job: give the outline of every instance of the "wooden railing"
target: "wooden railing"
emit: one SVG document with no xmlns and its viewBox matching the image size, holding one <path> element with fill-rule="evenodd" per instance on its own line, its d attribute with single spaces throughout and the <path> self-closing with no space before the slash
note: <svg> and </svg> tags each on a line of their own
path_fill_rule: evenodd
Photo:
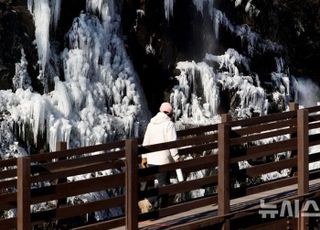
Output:
<svg viewBox="0 0 320 230">
<path fill-rule="evenodd" d="M 218 208 L 217 216 L 202 221 L 189 223 L 188 228 L 192 229 L 201 226 L 216 225 L 228 230 L 232 226 L 242 226 L 239 221 L 258 212 L 234 211 L 229 200 L 294 184 L 299 185 L 296 195 L 302 200 L 309 192 L 309 179 L 320 178 L 320 170 L 308 171 L 308 163 L 320 161 L 320 153 L 309 155 L 308 148 L 320 144 L 320 134 L 309 134 L 309 131 L 320 128 L 320 106 L 297 110 L 297 106 L 291 106 L 292 111 L 242 120 L 233 121 L 226 115 L 222 115 L 222 123 L 208 126 L 178 131 L 178 141 L 142 146 L 137 138 L 113 143 L 67 150 L 64 144 L 58 144 L 59 151 L 0 161 L 0 212 L 17 209 L 15 217 L 0 220 L 1 229 L 31 229 L 32 225 L 52 227 L 65 225 L 73 229 L 105 229 L 125 225 L 127 229 L 137 229 L 139 221 L 158 218 L 179 213 L 203 206 L 216 204 Z M 166 194 L 172 196 L 179 194 L 188 194 L 195 189 L 205 189 L 205 196 L 196 198 L 189 198 L 179 202 L 171 202 L 169 206 L 146 213 L 140 213 L 137 204 L 140 199 Z M 139 158 L 141 154 L 177 147 L 180 155 L 188 156 L 187 160 L 170 164 L 146 168 L 139 168 Z M 152 187 L 144 191 L 139 191 L 140 183 L 154 180 L 156 174 L 168 172 L 175 176 L 175 170 L 180 168 L 186 177 L 192 173 L 202 170 L 202 177 L 158 188 Z M 122 213 L 107 220 L 92 223 L 91 214 L 97 211 L 109 210 L 117 207 Z M 93 201 L 74 203 L 67 202 L 67 198 L 100 191 L 109 195 Z M 291 170 L 290 176 L 264 181 L 259 180 L 260 175 L 285 169 Z M 47 203 L 47 209 L 30 212 L 30 208 L 40 203 Z M 298 224 L 300 229 L 307 229 L 308 219 L 301 216 Z M 238 168 L 239 162 L 249 161 L 252 167 Z M 79 180 L 66 180 L 75 176 L 91 174 Z M 187 227 L 181 224 L 180 229 Z"/>
</svg>

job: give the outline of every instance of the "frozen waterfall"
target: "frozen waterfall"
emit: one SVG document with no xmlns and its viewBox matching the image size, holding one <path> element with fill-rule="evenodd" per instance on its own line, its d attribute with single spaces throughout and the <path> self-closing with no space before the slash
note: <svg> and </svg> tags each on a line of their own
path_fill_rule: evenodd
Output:
<svg viewBox="0 0 320 230">
<path fill-rule="evenodd" d="M 207 54 L 203 61 L 199 63 L 191 62 L 179 62 L 176 68 L 180 70 L 180 74 L 176 77 L 179 83 L 173 88 L 170 99 L 174 106 L 177 122 L 184 124 L 202 124 L 217 123 L 219 120 L 218 111 L 221 101 L 220 96 L 221 91 L 227 90 L 234 101 L 239 101 L 235 106 L 234 115 L 237 117 L 251 117 L 253 112 L 262 115 L 267 113 L 268 104 L 265 92 L 255 75 L 244 76 L 237 68 L 242 65 L 249 71 L 248 59 L 241 55 L 233 49 L 228 49 L 224 55 L 218 56 Z M 217 69 L 214 68 L 216 63 L 220 67 Z"/>
<path fill-rule="evenodd" d="M 24 125 L 30 125 L 33 132 L 33 141 L 36 145 L 39 136 L 46 139 L 50 145 L 50 150 L 55 150 L 56 141 L 65 141 L 72 147 L 97 144 L 130 136 L 138 136 L 148 119 L 147 107 L 139 81 L 125 50 L 123 42 L 118 32 L 120 27 L 120 17 L 118 13 L 118 4 L 112 1 L 87 1 L 87 11 L 75 19 L 72 26 L 67 35 L 68 45 L 60 55 L 60 61 L 63 65 L 64 82 L 57 76 L 48 76 L 45 70 L 50 54 L 50 23 L 57 23 L 61 1 L 46 1 L 28 1 L 28 7 L 34 18 L 36 29 L 36 42 L 41 66 L 39 75 L 45 82 L 54 79 L 54 90 L 47 94 L 41 95 L 32 91 L 31 87 L 25 87 L 27 84 L 26 61 L 22 52 L 21 64 L 17 64 L 15 84 L 18 88 L 15 93 L 4 91 L 0 94 L 7 99 L 1 101 L 1 107 L 9 112 L 14 121 L 20 124 L 20 134 L 23 135 Z M 95 13 L 101 16 L 101 20 Z"/>
</svg>

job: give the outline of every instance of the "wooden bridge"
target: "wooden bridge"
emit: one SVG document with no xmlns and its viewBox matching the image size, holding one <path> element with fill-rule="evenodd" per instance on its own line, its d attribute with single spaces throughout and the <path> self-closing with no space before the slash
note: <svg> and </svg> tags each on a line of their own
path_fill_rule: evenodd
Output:
<svg viewBox="0 0 320 230">
<path fill-rule="evenodd" d="M 67 150 L 65 143 L 58 143 L 58 151 L 33 155 L 19 158 L 0 161 L 0 213 L 3 217 L 0 221 L 0 229 L 74 229 L 109 229 L 113 228 L 124 229 L 207 229 L 265 229 L 276 226 L 276 229 L 318 229 L 320 212 L 317 206 L 320 199 L 320 169 L 308 169 L 309 163 L 320 162 L 320 152 L 309 154 L 309 147 L 320 145 L 320 134 L 316 133 L 320 126 L 320 106 L 304 109 L 297 109 L 297 104 L 290 104 L 291 111 L 248 119 L 231 121 L 226 114 L 222 116 L 222 123 L 218 124 L 178 131 L 178 141 L 141 147 L 139 140 L 133 139 L 100 145 Z M 156 167 L 139 168 L 139 156 L 144 153 L 156 151 L 178 147 L 180 155 L 191 156 L 188 160 Z M 145 191 L 140 191 L 140 183 L 154 180 L 156 172 L 171 172 L 173 177 L 179 167 L 186 177 L 200 170 L 204 176 L 158 188 L 152 187 Z M 163 194 L 182 199 L 170 202 L 170 206 L 142 214 L 137 205 L 140 199 Z M 113 207 L 119 209 L 118 215 L 108 219 L 97 221 L 92 217 L 95 212 L 102 211 L 107 215 Z M 78 196 L 102 191 L 105 195 L 92 200 L 77 199 Z M 261 181 L 261 176 L 271 172 L 275 175 L 285 169 L 288 175 Z M 202 188 L 203 196 L 194 199 L 189 192 Z M 239 162 L 250 162 L 250 167 L 239 167 Z M 9 210 L 16 214 L 6 215 Z M 40 203 L 47 208 L 38 208 Z M 74 176 L 78 176 L 76 180 L 69 180 Z"/>
</svg>

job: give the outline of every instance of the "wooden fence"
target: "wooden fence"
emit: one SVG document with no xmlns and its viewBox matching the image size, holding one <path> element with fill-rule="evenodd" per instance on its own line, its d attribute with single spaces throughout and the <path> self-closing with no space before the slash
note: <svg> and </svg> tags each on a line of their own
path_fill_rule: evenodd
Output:
<svg viewBox="0 0 320 230">
<path fill-rule="evenodd" d="M 235 211 L 231 209 L 230 200 L 237 198 L 294 184 L 298 185 L 297 193 L 291 198 L 298 197 L 302 202 L 305 196 L 311 196 L 309 190 L 309 179 L 320 178 L 320 170 L 308 170 L 308 163 L 320 161 L 320 152 L 309 155 L 308 148 L 320 144 L 320 135 L 313 131 L 320 128 L 320 106 L 297 110 L 297 106 L 290 105 L 292 111 L 247 119 L 231 121 L 227 115 L 222 115 L 222 123 L 208 126 L 179 131 L 177 141 L 145 146 L 141 146 L 139 140 L 131 139 L 113 143 L 67 150 L 64 143 L 57 144 L 59 151 L 0 161 L 0 212 L 16 210 L 16 217 L 0 219 L 1 229 L 31 229 L 31 226 L 60 227 L 66 226 L 70 229 L 106 229 L 124 225 L 129 229 L 138 229 L 138 221 L 164 217 L 203 206 L 216 204 L 218 208 L 217 216 L 176 226 L 177 229 L 195 229 L 199 227 L 216 225 L 224 229 L 230 229 L 230 226 L 249 227 L 247 218 L 257 214 L 258 210 L 250 211 Z M 203 197 L 194 198 L 190 197 L 179 202 L 173 202 L 167 207 L 145 213 L 139 213 L 137 202 L 143 198 L 167 194 L 172 197 L 178 194 L 187 194 L 198 189 L 206 192 Z M 141 154 L 177 147 L 180 154 L 188 157 L 185 161 L 147 168 L 139 168 L 139 158 Z M 152 187 L 140 192 L 140 183 L 154 180 L 157 173 L 168 172 L 175 176 L 175 170 L 181 168 L 186 177 L 201 170 L 202 176 L 198 178 L 168 185 L 160 188 Z M 101 210 L 106 214 L 113 208 L 120 210 L 119 215 L 105 221 L 94 221 L 92 214 Z M 259 179 L 264 174 L 281 170 L 291 171 L 286 177 L 263 181 Z M 105 196 L 86 202 L 81 202 L 76 197 L 101 191 Z M 310 224 L 307 218 L 301 216 L 297 224 L 300 229 L 306 229 Z M 240 162 L 249 162 L 251 167 L 238 168 Z M 47 210 L 37 210 L 39 202 L 46 204 Z M 258 226 L 259 222 L 250 220 L 249 224 Z M 313 194 L 313 198 L 317 199 L 318 195 Z"/>
</svg>

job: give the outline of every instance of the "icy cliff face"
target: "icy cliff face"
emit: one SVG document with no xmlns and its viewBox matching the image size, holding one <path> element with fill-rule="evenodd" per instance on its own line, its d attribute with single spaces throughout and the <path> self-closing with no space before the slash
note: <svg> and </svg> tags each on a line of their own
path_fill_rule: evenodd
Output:
<svg viewBox="0 0 320 230">
<path fill-rule="evenodd" d="M 58 141 L 66 141 L 70 147 L 92 145 L 130 136 L 138 136 L 142 130 L 148 118 L 148 114 L 140 84 L 135 72 L 125 51 L 123 42 L 119 35 L 120 23 L 118 3 L 113 1 L 87 1 L 86 12 L 75 19 L 71 28 L 66 36 L 68 41 L 67 45 L 61 54 L 52 54 L 53 50 L 50 49 L 50 26 L 52 22 L 56 26 L 59 15 L 60 1 L 28 1 L 28 6 L 33 15 L 36 27 L 36 41 L 39 58 L 39 77 L 43 82 L 45 89 L 52 78 L 54 85 L 54 90 L 46 94 L 41 95 L 33 91 L 28 85 L 28 76 L 25 65 L 26 61 L 22 52 L 21 64 L 17 64 L 14 81 L 17 89 L 15 93 L 8 91 L 1 91 L 0 96 L 4 99 L 0 101 L 1 110 L 9 112 L 14 122 L 19 123 L 19 134 L 24 138 L 26 126 L 30 125 L 33 135 L 32 142 L 36 144 L 39 136 L 47 140 L 50 146 L 50 150 L 55 150 L 55 146 Z M 63 73 L 62 77 L 49 75 L 50 71 L 46 71 L 50 55 L 57 56 L 62 64 Z"/>
<path fill-rule="evenodd" d="M 213 0 L 201 1 L 193 0 L 196 10 L 200 12 L 202 16 L 209 15 L 216 37 L 219 41 L 219 32 L 222 28 L 235 37 L 240 39 L 242 48 L 241 52 L 230 48 L 223 55 L 206 54 L 202 62 L 186 61 L 177 63 L 177 68 L 181 73 L 176 77 L 178 84 L 174 86 L 169 100 L 174 104 L 175 112 L 175 118 L 180 126 L 188 126 L 196 124 L 201 124 L 216 123 L 220 120 L 218 114 L 222 112 L 231 112 L 233 117 L 244 118 L 253 116 L 254 114 L 263 115 L 267 114 L 270 102 L 275 102 L 282 105 L 282 109 L 286 109 L 289 100 L 295 99 L 291 94 L 290 76 L 288 76 L 283 58 L 275 56 L 274 61 L 275 70 L 269 73 L 271 84 L 275 85 L 273 95 L 269 95 L 261 85 L 258 74 L 254 72 L 250 69 L 251 60 L 255 54 L 263 55 L 266 53 L 272 53 L 278 56 L 282 48 L 280 45 L 264 39 L 254 32 L 246 25 L 234 25 L 223 12 L 215 8 Z M 227 111 L 220 110 L 222 103 L 229 103 Z"/>
</svg>

